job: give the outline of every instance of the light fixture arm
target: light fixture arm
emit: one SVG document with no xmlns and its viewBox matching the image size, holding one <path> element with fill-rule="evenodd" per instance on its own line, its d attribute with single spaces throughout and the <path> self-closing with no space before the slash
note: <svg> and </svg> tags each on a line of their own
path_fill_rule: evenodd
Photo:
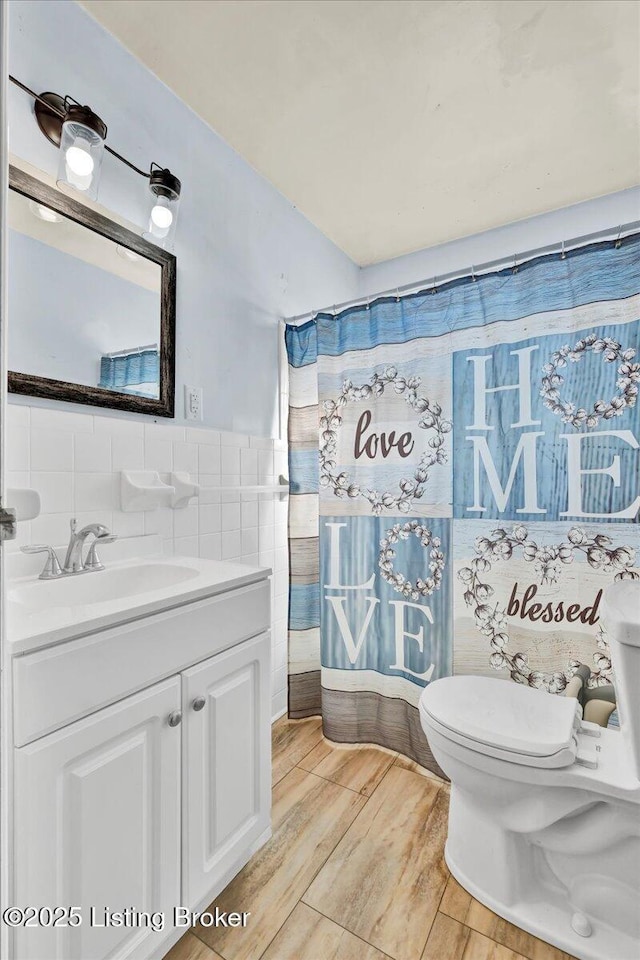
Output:
<svg viewBox="0 0 640 960">
<path fill-rule="evenodd" d="M 113 156 L 134 171 L 148 180 L 150 176 L 150 171 L 145 171 L 139 168 L 116 151 L 107 144 L 105 144 L 105 151 Z"/>
<path fill-rule="evenodd" d="M 10 75 L 10 81 L 34 99 L 35 118 L 40 130 L 47 139 L 60 150 L 57 181 L 59 186 L 74 188 L 93 201 L 97 199 L 103 152 L 107 152 L 147 181 L 149 192 L 149 204 L 147 226 L 142 236 L 167 249 L 171 249 L 174 239 L 182 186 L 180 180 L 168 169 L 153 161 L 148 171 L 140 168 L 107 144 L 107 124 L 87 105 L 83 105 L 68 94 L 64 97 L 51 91 L 38 94 L 16 78 Z"/>
<path fill-rule="evenodd" d="M 12 75 L 9 75 L 9 80 L 15 85 L 31 96 L 34 100 L 40 103 L 52 112 L 57 114 L 61 120 L 64 120 L 64 113 L 46 100 L 41 96 L 37 94 L 27 86 Z"/>
</svg>

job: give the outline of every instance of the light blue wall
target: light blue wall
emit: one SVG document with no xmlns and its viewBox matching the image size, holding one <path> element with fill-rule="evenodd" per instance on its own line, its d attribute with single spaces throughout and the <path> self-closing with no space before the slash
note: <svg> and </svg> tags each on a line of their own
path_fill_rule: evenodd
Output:
<svg viewBox="0 0 640 960">
<path fill-rule="evenodd" d="M 88 103 L 108 124 L 108 142 L 143 169 L 153 160 L 171 168 L 184 182 L 175 253 L 178 259 L 177 344 L 177 421 L 183 420 L 183 383 L 204 387 L 205 422 L 213 427 L 264 436 L 275 435 L 278 399 L 277 319 L 357 295 L 358 268 L 170 91 L 74 2 L 70 0 L 11 0 L 10 5 L 10 71 L 36 91 L 53 90 Z M 40 133 L 33 118 L 30 98 L 12 85 L 9 90 L 9 151 L 54 175 L 59 153 Z M 103 206 L 142 226 L 145 221 L 147 190 L 144 180 L 107 155 L 103 167 L 99 200 Z"/>
</svg>

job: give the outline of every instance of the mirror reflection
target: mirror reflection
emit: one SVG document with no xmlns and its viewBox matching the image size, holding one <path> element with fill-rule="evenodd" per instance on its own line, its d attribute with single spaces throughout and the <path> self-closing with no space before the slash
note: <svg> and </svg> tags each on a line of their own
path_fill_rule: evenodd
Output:
<svg viewBox="0 0 640 960">
<path fill-rule="evenodd" d="M 152 399 L 159 399 L 159 345 L 161 341 L 161 266 L 31 198 L 10 189 L 9 194 L 9 281 L 8 286 L 9 306 L 13 320 L 9 342 L 9 369 L 15 372 Z"/>
</svg>

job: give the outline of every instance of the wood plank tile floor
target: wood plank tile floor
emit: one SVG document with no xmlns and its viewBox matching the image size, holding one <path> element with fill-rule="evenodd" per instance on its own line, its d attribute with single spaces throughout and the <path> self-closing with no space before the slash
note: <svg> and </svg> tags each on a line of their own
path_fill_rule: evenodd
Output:
<svg viewBox="0 0 640 960">
<path fill-rule="evenodd" d="M 568 955 L 503 920 L 472 898 L 450 875 L 443 860 L 449 796 L 449 784 L 405 758 L 381 748 L 365 746 L 336 746 L 323 739 L 320 718 L 292 721 L 282 717 L 273 727 L 273 836 L 213 903 L 222 910 L 251 911 L 248 928 L 218 929 L 195 927 L 167 953 L 165 960 L 574 960 Z"/>
</svg>

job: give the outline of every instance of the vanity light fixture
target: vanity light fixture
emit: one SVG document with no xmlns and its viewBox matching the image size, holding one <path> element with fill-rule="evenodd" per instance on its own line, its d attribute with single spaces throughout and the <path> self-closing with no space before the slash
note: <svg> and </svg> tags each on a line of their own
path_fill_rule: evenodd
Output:
<svg viewBox="0 0 640 960">
<path fill-rule="evenodd" d="M 83 106 L 71 97 L 48 92 L 39 95 L 11 75 L 10 81 L 33 98 L 35 117 L 41 131 L 51 143 L 60 148 L 57 182 L 60 187 L 71 187 L 93 200 L 97 199 L 100 174 L 104 152 L 108 153 L 148 180 L 151 196 L 147 226 L 143 236 L 165 249 L 171 249 L 175 233 L 182 182 L 168 170 L 152 161 L 149 171 L 140 169 L 106 143 L 107 125 L 89 106 Z"/>
<path fill-rule="evenodd" d="M 180 180 L 167 169 L 163 169 L 153 163 L 150 175 L 150 189 L 152 196 L 150 204 L 148 227 L 143 237 L 161 245 L 165 247 L 171 247 L 176 227 L 181 185 Z"/>
<path fill-rule="evenodd" d="M 57 179 L 58 185 L 62 187 L 67 185 L 83 193 L 93 200 L 97 199 L 99 182 L 107 132 L 106 124 L 89 107 L 69 102 L 69 98 L 65 98 L 66 114 L 61 126 L 60 151 Z"/>
<path fill-rule="evenodd" d="M 117 255 L 126 260 L 134 262 L 134 261 L 138 261 L 142 258 L 133 251 L 121 245 L 116 245 L 116 251 Z"/>
<path fill-rule="evenodd" d="M 30 200 L 29 207 L 34 216 L 43 221 L 51 223 L 61 222 L 63 218 L 53 210 L 45 205 L 34 200 Z"/>
</svg>

